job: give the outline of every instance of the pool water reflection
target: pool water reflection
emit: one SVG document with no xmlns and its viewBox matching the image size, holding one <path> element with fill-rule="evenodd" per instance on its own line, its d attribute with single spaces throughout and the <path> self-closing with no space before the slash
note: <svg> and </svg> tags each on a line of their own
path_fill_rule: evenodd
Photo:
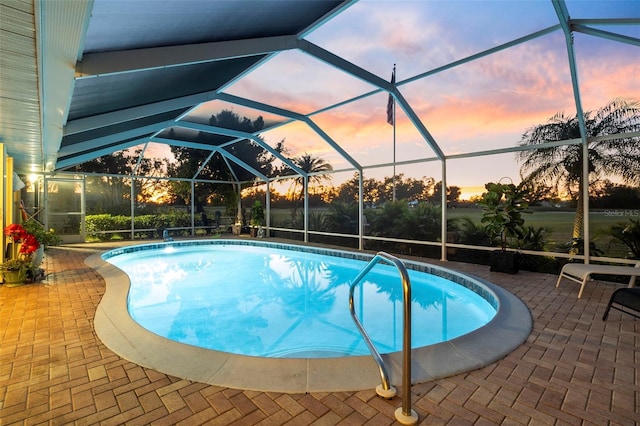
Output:
<svg viewBox="0 0 640 426">
<path fill-rule="evenodd" d="M 349 355 L 365 355 L 369 353 L 349 314 L 348 303 L 349 283 L 365 265 L 365 260 L 264 246 L 228 244 L 185 245 L 169 243 L 149 249 L 109 254 L 105 259 L 124 271 L 131 279 L 128 304 L 131 317 L 149 331 L 182 343 L 220 351 L 251 356 L 301 358 L 343 357 Z M 445 278 L 414 270 L 409 270 L 412 288 L 413 347 L 430 345 L 456 338 L 479 328 L 488 323 L 496 314 L 496 308 L 479 294 Z M 396 268 L 379 263 L 356 290 L 356 311 L 381 354 L 396 352 L 402 349 L 402 288 Z"/>
</svg>

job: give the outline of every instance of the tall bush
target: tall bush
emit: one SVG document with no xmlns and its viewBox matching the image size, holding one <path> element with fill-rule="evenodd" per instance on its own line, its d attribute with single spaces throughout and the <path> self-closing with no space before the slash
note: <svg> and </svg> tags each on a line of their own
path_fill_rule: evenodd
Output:
<svg viewBox="0 0 640 426">
<path fill-rule="evenodd" d="M 483 212 L 481 222 L 485 224 L 486 230 L 488 234 L 501 248 L 504 251 L 510 243 L 524 238 L 526 231 L 524 227 L 524 222 L 523 213 L 527 213 L 528 204 L 525 200 L 526 191 L 523 188 L 522 184 L 518 186 L 511 183 L 507 184 L 490 182 L 485 185 L 487 191 L 483 194 L 480 203 L 483 207 Z"/>
</svg>

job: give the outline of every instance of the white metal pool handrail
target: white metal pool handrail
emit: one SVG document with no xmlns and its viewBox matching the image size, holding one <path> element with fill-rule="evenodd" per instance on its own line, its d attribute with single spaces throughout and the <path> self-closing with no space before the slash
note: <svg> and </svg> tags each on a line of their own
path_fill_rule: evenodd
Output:
<svg viewBox="0 0 640 426">
<path fill-rule="evenodd" d="M 375 347 L 371 339 L 356 315 L 354 300 L 354 288 L 371 270 L 376 264 L 383 260 L 394 265 L 398 270 L 401 276 L 403 291 L 404 310 L 403 333 L 403 375 L 402 379 L 403 391 L 402 407 L 398 408 L 395 413 L 396 418 L 401 424 L 411 425 L 417 423 L 418 417 L 415 411 L 411 409 L 411 285 L 407 270 L 402 261 L 394 256 L 384 252 L 378 252 L 350 284 L 349 293 L 349 307 L 352 318 L 363 337 L 378 367 L 381 376 L 382 384 L 376 388 L 377 394 L 388 399 L 396 395 L 396 389 L 390 386 L 387 373 L 381 356 Z"/>
</svg>

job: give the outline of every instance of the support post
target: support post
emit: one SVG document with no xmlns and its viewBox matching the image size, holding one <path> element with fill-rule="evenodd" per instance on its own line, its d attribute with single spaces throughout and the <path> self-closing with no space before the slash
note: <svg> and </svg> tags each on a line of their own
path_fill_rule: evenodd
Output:
<svg viewBox="0 0 640 426">
<path fill-rule="evenodd" d="M 359 173 L 358 183 L 359 187 L 359 196 L 358 200 L 359 212 L 359 250 L 364 250 L 364 221 L 365 215 L 364 217 L 363 184 L 363 171 L 361 168 L 358 173 Z"/>
<path fill-rule="evenodd" d="M 446 162 L 446 158 L 442 158 L 442 179 L 441 202 L 441 260 L 446 262 L 447 258 L 447 249 L 446 245 L 447 241 L 447 186 L 447 181 Z"/>
</svg>

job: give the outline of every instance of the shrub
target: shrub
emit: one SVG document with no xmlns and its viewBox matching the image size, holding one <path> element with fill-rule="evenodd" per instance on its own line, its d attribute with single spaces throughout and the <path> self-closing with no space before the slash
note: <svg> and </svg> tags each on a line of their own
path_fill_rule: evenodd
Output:
<svg viewBox="0 0 640 426">
<path fill-rule="evenodd" d="M 99 214 L 85 216 L 85 230 L 87 238 L 97 239 L 101 241 L 107 241 L 113 238 L 114 233 L 104 231 L 122 231 L 127 234 L 131 227 L 131 217 L 122 215 Z M 169 211 L 171 212 L 154 215 L 153 214 L 136 216 L 134 220 L 134 229 L 140 230 L 145 229 L 153 230 L 153 235 L 157 236 L 155 230 L 160 230 L 170 228 L 187 228 L 191 227 L 191 217 L 189 213 L 185 212 Z"/>
<path fill-rule="evenodd" d="M 327 231 L 337 233 L 354 234 L 358 234 L 358 222 L 359 207 L 357 203 L 350 203 L 335 201 L 330 204 L 324 221 Z"/>
<path fill-rule="evenodd" d="M 113 216 L 109 214 L 99 214 L 97 215 L 87 215 L 85 218 L 85 231 L 87 237 L 97 239 L 101 241 L 107 241 L 111 239 L 111 234 L 105 234 L 104 231 L 112 231 L 130 228 L 130 217 L 126 227 L 127 228 L 118 225 L 125 222 L 127 218 L 126 216 Z"/>
<path fill-rule="evenodd" d="M 451 222 L 451 229 L 457 233 L 459 243 L 469 245 L 484 246 L 488 246 L 491 242 L 484 226 L 473 221 L 470 217 L 465 216 Z"/>
<path fill-rule="evenodd" d="M 619 241 L 628 247 L 630 256 L 635 259 L 640 259 L 640 219 L 637 220 L 629 219 L 629 222 L 616 223 L 610 227 L 609 232 L 614 239 Z"/>
<path fill-rule="evenodd" d="M 397 201 L 393 202 L 387 202 L 377 208 L 364 210 L 368 224 L 366 235 L 380 236 L 410 240 L 425 241 L 439 241 L 441 233 L 441 207 L 428 203 L 420 203 L 410 207 L 406 201 Z M 367 241 L 367 248 L 373 250 L 385 250 L 397 253 L 404 253 L 419 256 L 434 256 L 438 249 L 418 244 L 375 241 Z"/>
<path fill-rule="evenodd" d="M 525 250 L 544 251 L 547 245 L 550 232 L 547 228 L 543 227 L 535 228 L 530 226 L 525 229 L 523 237 L 518 241 L 518 248 Z"/>
</svg>

